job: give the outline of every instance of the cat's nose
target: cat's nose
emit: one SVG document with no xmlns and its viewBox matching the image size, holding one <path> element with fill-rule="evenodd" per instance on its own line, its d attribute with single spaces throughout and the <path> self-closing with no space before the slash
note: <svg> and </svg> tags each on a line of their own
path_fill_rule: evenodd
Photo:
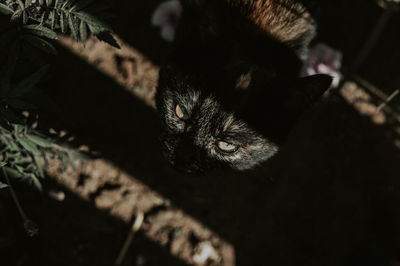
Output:
<svg viewBox="0 0 400 266">
<path fill-rule="evenodd" d="M 200 172 L 199 161 L 198 163 L 199 152 L 197 148 L 192 145 L 190 145 L 187 143 L 182 143 L 182 144 L 176 151 L 176 155 L 175 166 L 178 170 L 182 172 L 189 173 Z"/>
<path fill-rule="evenodd" d="M 194 161 L 196 158 L 196 149 L 195 149 L 191 147 L 179 147 L 177 150 L 177 155 L 176 157 L 177 161 L 183 164 L 187 165 Z"/>
<path fill-rule="evenodd" d="M 181 164 L 175 164 L 175 169 L 182 173 L 188 174 L 192 174 L 201 175 L 205 173 L 194 163 L 191 164 L 185 164 L 187 165 Z"/>
<path fill-rule="evenodd" d="M 177 166 L 176 168 L 179 172 L 187 174 L 192 174 L 193 172 L 193 170 L 187 167 L 183 166 Z"/>
</svg>

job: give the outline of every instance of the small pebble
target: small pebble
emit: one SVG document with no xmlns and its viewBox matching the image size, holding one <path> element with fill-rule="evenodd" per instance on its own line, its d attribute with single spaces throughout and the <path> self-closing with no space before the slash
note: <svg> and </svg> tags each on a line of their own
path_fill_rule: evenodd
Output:
<svg viewBox="0 0 400 266">
<path fill-rule="evenodd" d="M 65 198 L 65 193 L 62 191 L 52 190 L 51 189 L 48 193 L 51 198 L 57 201 L 61 201 L 60 202 L 64 200 Z"/>
</svg>

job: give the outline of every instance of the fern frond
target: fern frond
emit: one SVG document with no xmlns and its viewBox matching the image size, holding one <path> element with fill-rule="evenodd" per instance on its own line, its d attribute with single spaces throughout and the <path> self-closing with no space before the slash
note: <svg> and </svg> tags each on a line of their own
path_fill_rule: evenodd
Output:
<svg viewBox="0 0 400 266">
<path fill-rule="evenodd" d="M 70 35 L 75 39 L 85 44 L 88 37 L 88 33 L 91 33 L 113 46 L 119 48 L 119 46 L 111 34 L 113 31 L 111 27 L 98 18 L 97 13 L 99 17 L 109 8 L 108 4 L 91 0 L 83 0 L 79 1 L 71 0 L 44 0 L 38 1 L 26 0 L 24 4 L 21 0 L 11 0 L 8 5 L 4 4 L 0 4 L 0 13 L 11 15 L 11 21 L 22 21 L 22 25 L 33 21 L 40 24 L 39 25 L 52 31 L 56 30 Z"/>
</svg>

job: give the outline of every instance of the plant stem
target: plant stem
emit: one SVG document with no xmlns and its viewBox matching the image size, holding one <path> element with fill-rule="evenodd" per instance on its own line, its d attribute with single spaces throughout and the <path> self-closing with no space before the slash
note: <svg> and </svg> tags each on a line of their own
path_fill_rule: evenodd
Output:
<svg viewBox="0 0 400 266">
<path fill-rule="evenodd" d="M 14 201 L 21 216 L 24 222 L 28 220 L 27 216 L 26 215 L 21 206 L 16 194 L 12 186 L 6 171 L 5 171 L 4 167 L 2 167 L 2 171 L 8 185 L 10 190 L 11 195 Z"/>
<path fill-rule="evenodd" d="M 33 221 L 29 219 L 28 218 L 22 208 L 15 192 L 12 186 L 6 171 L 5 171 L 4 167 L 1 167 L 2 171 L 10 190 L 13 199 L 21 216 L 22 217 L 25 231 L 30 237 L 32 237 L 38 234 L 39 230 L 38 225 Z"/>
<path fill-rule="evenodd" d="M 365 60 L 372 50 L 377 42 L 384 28 L 389 20 L 392 16 L 394 12 L 396 4 L 394 3 L 387 3 L 387 4 L 384 8 L 383 12 L 378 20 L 371 33 L 361 50 L 357 56 L 351 67 L 352 72 L 354 72 L 359 69 L 359 67 L 363 64 Z"/>
<path fill-rule="evenodd" d="M 131 230 L 119 254 L 119 255 L 114 264 L 114 266 L 120 266 L 124 260 L 126 256 L 126 254 L 131 244 L 135 234 L 140 228 L 142 224 L 144 219 L 144 213 L 139 211 L 132 225 Z"/>
</svg>

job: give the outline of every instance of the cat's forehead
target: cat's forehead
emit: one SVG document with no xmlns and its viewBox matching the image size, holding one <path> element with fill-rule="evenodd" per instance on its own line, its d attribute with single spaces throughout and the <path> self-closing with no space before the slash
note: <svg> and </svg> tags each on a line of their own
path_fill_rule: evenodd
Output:
<svg viewBox="0 0 400 266">
<path fill-rule="evenodd" d="M 205 98 L 204 97 L 199 108 L 199 121 L 200 127 L 204 127 L 211 126 L 214 135 L 220 135 L 226 133 L 240 133 L 246 131 L 247 129 L 246 123 L 236 117 L 234 113 L 224 109 L 220 102 L 213 96 L 211 95 Z"/>
<path fill-rule="evenodd" d="M 220 131 L 237 131 L 245 127 L 245 123 L 241 120 L 237 119 L 234 113 L 225 109 L 219 97 L 212 93 L 207 93 L 206 91 L 189 89 L 183 92 L 175 92 L 175 100 L 179 103 L 184 104 L 184 107 L 190 110 L 196 109 L 200 117 L 205 118 L 212 120 L 219 125 L 218 127 Z M 202 123 L 206 123 L 206 121 L 201 121 Z"/>
<path fill-rule="evenodd" d="M 228 114 L 224 117 L 222 125 L 222 130 L 225 132 L 235 132 L 242 131 L 246 126 L 246 124 L 242 121 L 238 119 L 233 115 L 235 114 Z"/>
<path fill-rule="evenodd" d="M 176 90 L 173 90 L 174 96 L 175 99 L 181 102 L 188 102 L 190 101 L 195 102 L 199 101 L 202 94 L 200 90 L 198 90 L 194 89 L 189 86 L 185 86 L 183 89 L 182 87 Z"/>
</svg>

